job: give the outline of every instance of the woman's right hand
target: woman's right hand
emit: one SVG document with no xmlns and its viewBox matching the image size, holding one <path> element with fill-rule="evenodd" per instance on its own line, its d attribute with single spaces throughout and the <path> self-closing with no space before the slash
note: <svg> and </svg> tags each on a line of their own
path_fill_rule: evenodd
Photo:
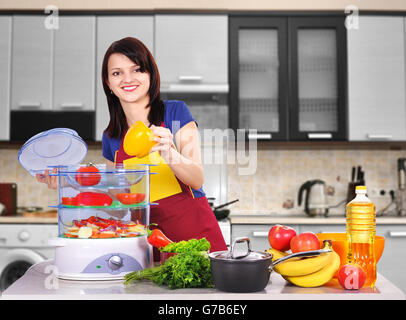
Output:
<svg viewBox="0 0 406 320">
<path fill-rule="evenodd" d="M 49 171 L 47 168 L 43 174 L 37 173 L 36 176 L 37 181 L 44 183 L 48 186 L 49 189 L 57 189 L 58 185 L 58 183 L 57 176 L 51 176 L 49 175 Z M 52 174 L 56 174 L 57 172 L 57 168 L 55 168 L 52 170 Z"/>
</svg>

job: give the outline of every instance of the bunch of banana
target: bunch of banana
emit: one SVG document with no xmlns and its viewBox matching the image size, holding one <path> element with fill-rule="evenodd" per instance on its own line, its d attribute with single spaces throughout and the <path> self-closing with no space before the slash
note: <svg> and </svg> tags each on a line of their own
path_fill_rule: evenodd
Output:
<svg viewBox="0 0 406 320">
<path fill-rule="evenodd" d="M 293 258 L 279 264 L 274 267 L 275 271 L 283 276 L 284 279 L 293 284 L 302 287 L 316 287 L 321 286 L 331 280 L 338 269 L 340 265 L 340 259 L 338 254 L 332 250 L 331 242 L 325 240 L 323 244 L 323 249 L 331 249 L 332 251 L 327 253 L 323 253 L 318 256 L 299 258 Z M 273 261 L 289 254 L 271 248 L 266 252 L 273 254 Z"/>
</svg>

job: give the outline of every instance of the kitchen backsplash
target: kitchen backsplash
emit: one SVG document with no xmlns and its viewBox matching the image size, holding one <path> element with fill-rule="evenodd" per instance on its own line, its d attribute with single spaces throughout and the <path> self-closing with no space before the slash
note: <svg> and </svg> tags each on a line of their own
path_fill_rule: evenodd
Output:
<svg viewBox="0 0 406 320">
<path fill-rule="evenodd" d="M 19 150 L 11 149 L 0 149 L 0 182 L 13 182 L 17 183 L 17 197 L 18 207 L 37 206 L 41 207 L 45 210 L 51 210 L 48 205 L 58 205 L 58 197 L 57 190 L 50 190 L 45 184 L 37 182 L 36 178 L 34 177 L 20 165 L 17 159 L 18 153 Z M 101 153 L 101 149 L 89 149 L 86 157 L 83 162 L 104 163 L 104 161 Z"/>
<path fill-rule="evenodd" d="M 301 185 L 308 180 L 319 179 L 325 181 L 326 185 L 334 188 L 334 195 L 327 197 L 329 206 L 335 206 L 347 198 L 348 183 L 351 179 L 351 167 L 360 165 L 365 173 L 365 178 L 369 196 L 376 205 L 377 210 L 385 208 L 390 202 L 389 190 L 397 190 L 397 158 L 405 156 L 405 151 L 378 150 L 259 150 L 256 174 L 251 176 L 239 176 L 235 166 L 228 166 L 228 199 L 240 198 L 240 201 L 233 205 L 234 214 L 254 213 L 259 214 L 303 214 L 304 203 L 298 208 L 298 191 Z M 345 215 L 345 201 L 340 206 L 330 209 L 329 215 L 341 216 Z M 293 202 L 293 207 L 289 209 L 284 208 L 282 204 Z M 381 190 L 387 191 L 384 196 L 379 195 Z"/>
<path fill-rule="evenodd" d="M 406 156 L 406 151 L 382 150 L 258 150 L 257 158 L 256 171 L 254 175 L 241 175 L 238 165 L 228 164 L 228 200 L 239 199 L 237 203 L 230 206 L 233 214 L 269 214 L 296 215 L 303 212 L 303 204 L 299 208 L 297 201 L 299 188 L 305 181 L 313 179 L 321 179 L 334 189 L 334 194 L 328 197 L 329 205 L 334 206 L 346 199 L 348 182 L 351 178 L 351 167 L 361 165 L 364 172 L 369 196 L 375 203 L 378 211 L 390 203 L 389 190 L 397 190 L 397 158 Z M 58 204 L 57 190 L 49 190 L 44 184 L 38 183 L 34 177 L 21 167 L 17 160 L 18 150 L 12 149 L 0 149 L 0 182 L 16 182 L 18 186 L 18 206 L 39 206 L 47 210 L 49 205 Z M 88 149 L 88 154 L 83 162 L 104 163 L 100 148 Z M 345 211 L 345 203 L 337 207 L 330 209 L 330 215 L 343 216 Z M 293 202 L 293 207 L 289 209 L 284 208 L 284 204 Z M 386 190 L 385 195 L 380 195 L 380 190 Z"/>
</svg>

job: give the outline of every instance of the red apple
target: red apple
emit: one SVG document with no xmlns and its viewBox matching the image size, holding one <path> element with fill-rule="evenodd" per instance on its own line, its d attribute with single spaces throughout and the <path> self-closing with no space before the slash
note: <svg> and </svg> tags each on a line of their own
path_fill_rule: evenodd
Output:
<svg viewBox="0 0 406 320">
<path fill-rule="evenodd" d="M 351 290 L 357 290 L 361 288 L 362 288 L 365 283 L 366 279 L 366 275 L 363 269 L 360 267 L 356 265 L 350 264 L 346 264 L 341 267 L 338 272 L 338 279 L 341 286 L 346 289 Z"/>
<path fill-rule="evenodd" d="M 290 249 L 290 242 L 293 237 L 297 235 L 294 229 L 290 227 L 281 225 L 274 225 L 270 230 L 268 234 L 268 240 L 271 247 L 277 250 L 282 251 L 286 251 Z"/>
<path fill-rule="evenodd" d="M 318 238 L 315 233 L 311 232 L 304 232 L 292 238 L 290 242 L 290 246 L 292 253 L 307 251 L 315 250 L 319 250 L 320 248 L 320 242 Z"/>
</svg>

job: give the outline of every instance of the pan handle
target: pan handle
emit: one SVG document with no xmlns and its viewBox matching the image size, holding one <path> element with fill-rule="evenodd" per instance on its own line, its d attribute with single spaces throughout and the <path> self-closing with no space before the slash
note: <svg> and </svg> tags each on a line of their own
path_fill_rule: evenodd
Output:
<svg viewBox="0 0 406 320">
<path fill-rule="evenodd" d="M 228 253 L 227 258 L 238 259 L 248 256 L 251 252 L 252 251 L 251 246 L 250 239 L 247 237 L 239 237 L 235 239 L 232 244 L 229 252 Z M 234 254 L 234 248 L 237 243 L 243 243 L 241 242 L 246 242 L 247 244 L 247 250 L 246 254 L 239 256 L 235 257 Z"/>
<path fill-rule="evenodd" d="M 225 203 L 213 208 L 214 210 L 219 209 L 234 203 L 239 201 L 239 199 L 235 199 L 235 200 Z"/>
<path fill-rule="evenodd" d="M 283 262 L 292 258 L 304 257 L 308 257 L 315 256 L 319 255 L 323 253 L 331 252 L 331 249 L 319 249 L 321 250 L 316 250 L 300 252 L 296 253 L 290 254 L 286 256 L 276 260 L 276 261 L 272 263 L 272 267 L 276 266 L 277 265 L 282 262 Z"/>
</svg>

